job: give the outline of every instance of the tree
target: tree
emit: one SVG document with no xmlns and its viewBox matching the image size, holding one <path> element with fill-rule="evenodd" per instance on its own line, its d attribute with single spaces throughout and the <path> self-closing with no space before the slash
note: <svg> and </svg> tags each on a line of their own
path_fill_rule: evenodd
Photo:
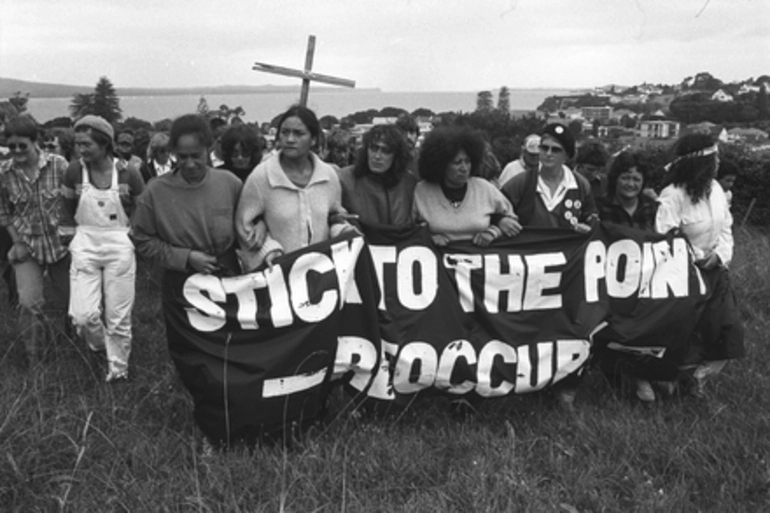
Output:
<svg viewBox="0 0 770 513">
<path fill-rule="evenodd" d="M 324 130 L 328 130 L 332 129 L 335 125 L 339 124 L 339 119 L 332 115 L 323 115 L 319 120 L 320 125 Z"/>
<path fill-rule="evenodd" d="M 111 82 L 105 77 L 101 77 L 95 88 L 93 99 L 93 114 L 100 116 L 109 122 L 114 123 L 120 120 L 122 116 L 122 111 L 119 104 L 119 99 Z"/>
<path fill-rule="evenodd" d="M 763 83 L 760 87 L 757 97 L 757 103 L 758 119 L 766 119 L 770 118 L 770 108 L 768 104 L 768 95 L 767 88 Z"/>
<path fill-rule="evenodd" d="M 476 111 L 489 111 L 493 110 L 493 97 L 491 91 L 482 91 L 477 94 L 477 102 Z"/>
<path fill-rule="evenodd" d="M 502 86 L 499 91 L 498 96 L 497 106 L 497 110 L 506 114 L 509 114 L 511 109 L 510 102 L 510 89 L 506 86 Z"/>
<path fill-rule="evenodd" d="M 150 122 L 134 117 L 129 117 L 122 123 L 122 127 L 136 132 L 140 130 L 151 131 L 153 130 L 153 126 Z M 136 135 L 135 138 L 136 141 Z"/>
<path fill-rule="evenodd" d="M 397 118 L 400 116 L 405 114 L 408 115 L 408 111 L 404 109 L 395 107 L 388 106 L 390 107 L 385 107 L 379 111 L 378 117 L 382 117 Z"/>
<path fill-rule="evenodd" d="M 431 110 L 427 108 L 426 108 L 420 107 L 422 108 L 415 109 L 411 114 L 412 118 L 417 118 L 421 117 L 432 118 L 436 114 Z"/>
<path fill-rule="evenodd" d="M 122 111 L 119 104 L 119 99 L 112 83 L 105 77 L 101 77 L 96 86 L 93 93 L 79 93 L 74 95 L 70 107 L 70 112 L 74 118 L 79 118 L 89 114 L 100 116 L 110 123 L 114 123 L 120 120 L 122 116 Z"/>
<path fill-rule="evenodd" d="M 240 105 L 234 108 L 230 108 L 227 104 L 222 104 L 219 108 L 217 117 L 220 117 L 224 119 L 229 123 L 233 118 L 237 117 L 241 117 L 245 115 L 244 109 Z"/>
</svg>

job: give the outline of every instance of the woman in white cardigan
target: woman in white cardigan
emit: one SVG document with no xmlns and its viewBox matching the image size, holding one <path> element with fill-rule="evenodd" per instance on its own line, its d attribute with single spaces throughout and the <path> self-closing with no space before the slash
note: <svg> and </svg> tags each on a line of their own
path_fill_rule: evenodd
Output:
<svg viewBox="0 0 770 513">
<path fill-rule="evenodd" d="M 270 264 L 275 257 L 328 239 L 347 229 L 354 229 L 346 222 L 347 216 L 341 205 L 341 188 L 336 171 L 311 151 L 320 136 L 320 124 L 313 111 L 301 106 L 293 106 L 282 115 L 278 124 L 280 151 L 256 167 L 246 180 L 238 205 L 235 222 L 240 245 L 242 249 L 241 257 L 245 270 L 253 270 L 265 263 Z"/>
</svg>

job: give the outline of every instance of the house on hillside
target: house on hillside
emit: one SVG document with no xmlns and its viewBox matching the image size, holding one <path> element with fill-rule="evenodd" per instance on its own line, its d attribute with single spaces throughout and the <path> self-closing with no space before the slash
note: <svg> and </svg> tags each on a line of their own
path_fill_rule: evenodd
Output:
<svg viewBox="0 0 770 513">
<path fill-rule="evenodd" d="M 674 121 L 669 119 L 646 119 L 639 122 L 639 137 L 643 137 L 649 139 L 672 139 L 678 137 L 681 126 L 678 121 Z"/>
<path fill-rule="evenodd" d="M 712 100 L 720 102 L 730 102 L 734 101 L 733 96 L 729 94 L 722 89 L 719 89 L 713 93 L 711 97 Z"/>
<path fill-rule="evenodd" d="M 609 121 L 612 115 L 612 107 L 606 107 L 608 106 L 600 107 L 593 106 L 591 107 L 583 107 L 581 110 L 581 116 L 585 119 L 591 121 L 597 120 L 602 123 L 605 123 Z"/>
<path fill-rule="evenodd" d="M 729 142 L 740 143 L 756 144 L 768 142 L 770 136 L 765 132 L 759 129 L 753 128 L 734 128 L 727 131 L 727 139 Z"/>
<path fill-rule="evenodd" d="M 372 120 L 372 124 L 373 126 L 380 125 L 388 125 L 395 124 L 398 118 L 396 117 L 373 117 Z"/>
</svg>

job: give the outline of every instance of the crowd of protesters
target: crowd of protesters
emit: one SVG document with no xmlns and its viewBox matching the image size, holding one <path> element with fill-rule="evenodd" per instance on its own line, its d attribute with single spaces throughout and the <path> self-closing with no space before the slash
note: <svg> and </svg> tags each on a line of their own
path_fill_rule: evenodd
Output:
<svg viewBox="0 0 770 513">
<path fill-rule="evenodd" d="M 24 115 L 5 120 L 2 128 L 4 157 L 0 165 L 0 220 L 4 279 L 18 316 L 29 364 L 33 369 L 56 334 L 78 337 L 93 352 L 106 355 L 106 382 L 128 380 L 132 337 L 131 319 L 137 255 L 171 272 L 235 275 L 272 265 L 276 257 L 354 230 L 401 229 L 425 224 L 436 247 L 466 240 L 483 247 L 531 228 L 565 229 L 587 235 L 603 221 L 661 234 L 678 229 L 690 242 L 698 264 L 713 287 L 724 289 L 727 300 L 711 316 L 710 332 L 682 361 L 683 368 L 691 369 L 690 392 L 702 396 L 705 379 L 722 369 L 726 360 L 744 355 L 739 340 L 718 338 L 723 323 L 738 323 L 726 271 L 732 257 L 730 189 L 739 172 L 733 164 L 719 161 L 719 148 L 708 134 L 683 135 L 676 145 L 666 184 L 659 197 L 647 185 L 650 170 L 639 154 L 627 150 L 611 156 L 600 142 L 592 139 L 579 145 L 568 127 L 555 122 L 524 138 L 518 158 L 502 167 L 482 134 L 467 127 L 437 127 L 421 140 L 418 125 L 406 115 L 393 125 L 375 125 L 358 141 L 343 130 L 323 131 L 314 112 L 296 105 L 279 117 L 274 147 L 252 126 L 189 114 L 175 119 L 168 133 L 153 133 L 145 147 L 138 149 L 133 131 L 119 130 L 93 114 L 78 120 L 72 129 L 56 129 L 42 133 L 32 118 Z M 654 402 L 661 393 L 671 393 L 676 383 L 655 383 L 630 373 L 637 398 Z M 571 409 L 577 382 L 566 382 L 559 397 L 564 406 Z"/>
</svg>

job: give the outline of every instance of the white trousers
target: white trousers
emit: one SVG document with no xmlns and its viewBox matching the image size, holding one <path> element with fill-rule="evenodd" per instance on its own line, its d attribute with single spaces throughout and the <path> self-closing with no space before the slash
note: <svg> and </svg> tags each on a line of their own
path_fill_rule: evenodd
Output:
<svg viewBox="0 0 770 513">
<path fill-rule="evenodd" d="M 110 374 L 122 374 L 127 371 L 132 339 L 131 315 L 135 297 L 135 285 L 136 263 L 134 251 L 127 234 L 109 234 L 97 244 L 88 244 L 94 240 L 82 233 L 78 233 L 73 240 L 70 249 L 72 260 L 70 271 L 70 306 L 69 313 L 78 332 L 86 341 L 91 349 L 97 351 L 106 350 Z M 126 244 L 119 243 L 121 235 L 125 239 Z M 119 236 L 118 240 L 112 239 L 115 235 Z"/>
</svg>

